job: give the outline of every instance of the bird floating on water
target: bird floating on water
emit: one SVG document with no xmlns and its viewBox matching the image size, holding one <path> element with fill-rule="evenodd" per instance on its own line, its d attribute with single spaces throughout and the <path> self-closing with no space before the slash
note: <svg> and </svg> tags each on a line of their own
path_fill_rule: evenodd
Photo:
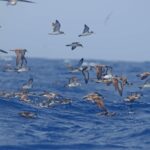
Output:
<svg viewBox="0 0 150 150">
<path fill-rule="evenodd" d="M 52 33 L 49 33 L 49 35 L 57 35 L 64 34 L 64 32 L 62 31 L 60 31 L 61 25 L 59 21 L 57 19 L 54 24 L 54 22 L 52 23 L 53 31 Z"/>
<path fill-rule="evenodd" d="M 138 92 L 131 92 L 131 94 L 127 96 L 124 100 L 126 102 L 133 102 L 141 98 L 142 95 L 143 97 L 143 94 Z"/>
<path fill-rule="evenodd" d="M 36 2 L 25 0 L 0 0 L 3 1 L 7 1 L 7 5 L 16 5 L 18 1 L 19 2 L 23 2 L 30 3 L 34 3 Z"/>
<path fill-rule="evenodd" d="M 93 34 L 94 32 L 93 31 L 89 31 L 90 28 L 85 24 L 84 26 L 84 30 L 83 30 L 82 34 L 78 35 L 79 37 L 83 36 L 87 36 Z"/>
<path fill-rule="evenodd" d="M 33 119 L 37 118 L 37 114 L 33 112 L 25 111 L 21 111 L 23 112 L 19 112 L 19 114 L 20 116 L 25 118 L 28 119 Z"/>
<path fill-rule="evenodd" d="M 67 46 L 71 46 L 71 50 L 73 50 L 78 47 L 83 47 L 83 45 L 81 43 L 77 42 L 73 42 L 70 44 L 65 45 Z"/>
</svg>

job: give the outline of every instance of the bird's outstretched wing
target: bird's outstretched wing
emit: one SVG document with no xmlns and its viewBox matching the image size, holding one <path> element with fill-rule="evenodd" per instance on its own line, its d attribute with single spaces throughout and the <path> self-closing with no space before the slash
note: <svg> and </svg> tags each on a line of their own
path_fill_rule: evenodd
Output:
<svg viewBox="0 0 150 150">
<path fill-rule="evenodd" d="M 84 60 L 85 59 L 81 58 L 76 67 L 78 67 L 78 68 L 82 66 Z"/>
<path fill-rule="evenodd" d="M 87 85 L 89 78 L 89 73 L 87 69 L 89 68 L 86 66 L 84 66 L 82 70 L 82 73 L 84 77 L 85 82 Z"/>
<path fill-rule="evenodd" d="M 71 48 L 73 51 L 76 47 L 77 46 L 72 46 Z"/>
<path fill-rule="evenodd" d="M 7 51 L 0 49 L 0 52 L 5 53 L 9 53 Z"/>
<path fill-rule="evenodd" d="M 83 33 L 85 33 L 89 32 L 89 28 L 85 23 Z"/>
<path fill-rule="evenodd" d="M 53 32 L 61 31 L 60 30 L 61 25 L 58 20 L 56 20 L 56 22 L 52 24 L 53 26 Z"/>
</svg>

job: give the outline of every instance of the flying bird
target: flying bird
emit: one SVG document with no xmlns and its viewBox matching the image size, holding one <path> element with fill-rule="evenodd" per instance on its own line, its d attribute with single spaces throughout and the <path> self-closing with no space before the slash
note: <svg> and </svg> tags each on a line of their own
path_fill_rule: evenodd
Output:
<svg viewBox="0 0 150 150">
<path fill-rule="evenodd" d="M 14 51 L 16 54 L 16 65 L 17 67 L 22 67 L 24 62 L 25 62 L 26 65 L 27 63 L 27 61 L 25 57 L 25 53 L 28 51 L 25 49 L 14 49 L 10 51 Z M 19 66 L 19 65 L 20 65 L 21 66 Z"/>
<path fill-rule="evenodd" d="M 82 65 L 84 61 L 84 60 L 85 59 L 81 58 L 78 63 L 74 66 L 70 65 L 72 64 L 67 64 L 67 68 L 71 71 L 70 72 L 74 73 L 72 72 L 78 72 L 82 70 Z"/>
<path fill-rule="evenodd" d="M 78 47 L 82 47 L 84 46 L 80 43 L 78 42 L 74 42 L 70 44 L 65 45 L 67 46 L 71 46 L 71 50 L 73 50 Z"/>
<path fill-rule="evenodd" d="M 62 31 L 60 31 L 61 25 L 59 21 L 57 19 L 56 21 L 52 23 L 53 31 L 52 33 L 49 33 L 49 35 L 55 35 L 64 34 L 64 32 Z"/>
<path fill-rule="evenodd" d="M 36 3 L 31 1 L 25 0 L 0 0 L 3 1 L 7 1 L 7 5 L 16 5 L 18 1 L 19 2 L 23 2 L 32 3 Z"/>
<path fill-rule="evenodd" d="M 90 28 L 85 24 L 84 26 L 84 30 L 83 30 L 82 34 L 78 35 L 79 37 L 83 36 L 87 36 L 93 34 L 94 32 L 93 31 L 89 31 Z"/>
<path fill-rule="evenodd" d="M 140 74 L 137 74 L 137 77 L 140 77 L 141 80 L 143 80 L 149 77 L 150 76 L 150 72 L 144 72 Z"/>
<path fill-rule="evenodd" d="M 82 98 L 85 99 L 86 99 L 92 102 L 96 103 L 96 105 L 102 109 L 105 113 L 107 115 L 108 114 L 108 110 L 106 108 L 103 100 L 104 98 L 100 93 L 96 92 L 91 92 L 93 93 L 90 93 Z"/>
<path fill-rule="evenodd" d="M 119 79 L 118 77 L 113 77 L 112 80 L 113 85 L 116 91 L 118 91 L 119 95 L 122 96 L 123 92 L 123 88 L 122 83 Z"/>
</svg>

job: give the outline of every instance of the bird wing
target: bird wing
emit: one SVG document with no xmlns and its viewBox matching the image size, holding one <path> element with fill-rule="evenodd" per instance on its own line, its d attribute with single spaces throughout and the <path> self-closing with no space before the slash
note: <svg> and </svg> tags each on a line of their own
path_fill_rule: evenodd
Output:
<svg viewBox="0 0 150 150">
<path fill-rule="evenodd" d="M 83 67 L 82 72 L 82 73 L 84 77 L 85 82 L 87 85 L 89 78 L 89 73 L 87 69 L 88 67 L 87 66 Z"/>
<path fill-rule="evenodd" d="M 83 33 L 85 33 L 89 32 L 89 28 L 85 23 Z"/>
<path fill-rule="evenodd" d="M 82 65 L 84 60 L 85 59 L 81 58 L 77 65 L 77 66 L 79 69 Z"/>
<path fill-rule="evenodd" d="M 115 81 L 113 81 L 113 85 L 116 91 L 117 90 L 118 91 L 120 96 L 122 96 L 122 90 L 123 92 L 122 83 L 117 80 L 119 79 L 115 79 Z"/>
<path fill-rule="evenodd" d="M 61 24 L 60 24 L 58 20 L 57 19 L 55 23 L 53 23 L 53 32 L 61 31 L 60 30 Z"/>
<path fill-rule="evenodd" d="M 0 49 L 0 52 L 5 53 L 9 53 L 7 51 Z"/>
<path fill-rule="evenodd" d="M 32 3 L 36 3 L 31 1 L 25 0 L 19 0 L 18 1 L 23 2 Z"/>
<path fill-rule="evenodd" d="M 72 46 L 71 50 L 72 49 L 73 51 L 76 47 L 77 46 Z"/>
</svg>

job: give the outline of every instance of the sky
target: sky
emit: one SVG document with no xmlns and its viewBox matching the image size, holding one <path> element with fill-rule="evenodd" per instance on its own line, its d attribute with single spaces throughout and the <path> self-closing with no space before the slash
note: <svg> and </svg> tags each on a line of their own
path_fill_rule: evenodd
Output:
<svg viewBox="0 0 150 150">
<path fill-rule="evenodd" d="M 0 49 L 8 50 L 16 48 L 25 48 L 28 50 L 27 57 L 53 58 L 78 59 L 83 58 L 87 59 L 112 60 L 119 61 L 117 60 L 130 61 L 149 61 L 150 59 L 150 0 L 31 0 L 37 3 L 34 4 L 19 2 L 14 6 L 7 6 L 5 1 L 0 1 L 0 24 L 3 28 L 0 28 Z M 56 36 L 48 35 L 48 33 L 52 32 L 52 28 L 51 24 L 57 19 L 61 24 L 61 30 L 65 32 L 65 34 Z M 84 24 L 87 24 L 94 33 L 93 35 L 79 38 L 78 36 L 83 30 Z M 82 48 L 77 48 L 72 52 L 70 47 L 66 47 L 65 45 L 77 41 L 82 43 L 84 47 Z M 111 14 L 107 22 L 105 22 L 110 13 Z M 14 55 L 11 51 L 8 55 Z"/>
</svg>

